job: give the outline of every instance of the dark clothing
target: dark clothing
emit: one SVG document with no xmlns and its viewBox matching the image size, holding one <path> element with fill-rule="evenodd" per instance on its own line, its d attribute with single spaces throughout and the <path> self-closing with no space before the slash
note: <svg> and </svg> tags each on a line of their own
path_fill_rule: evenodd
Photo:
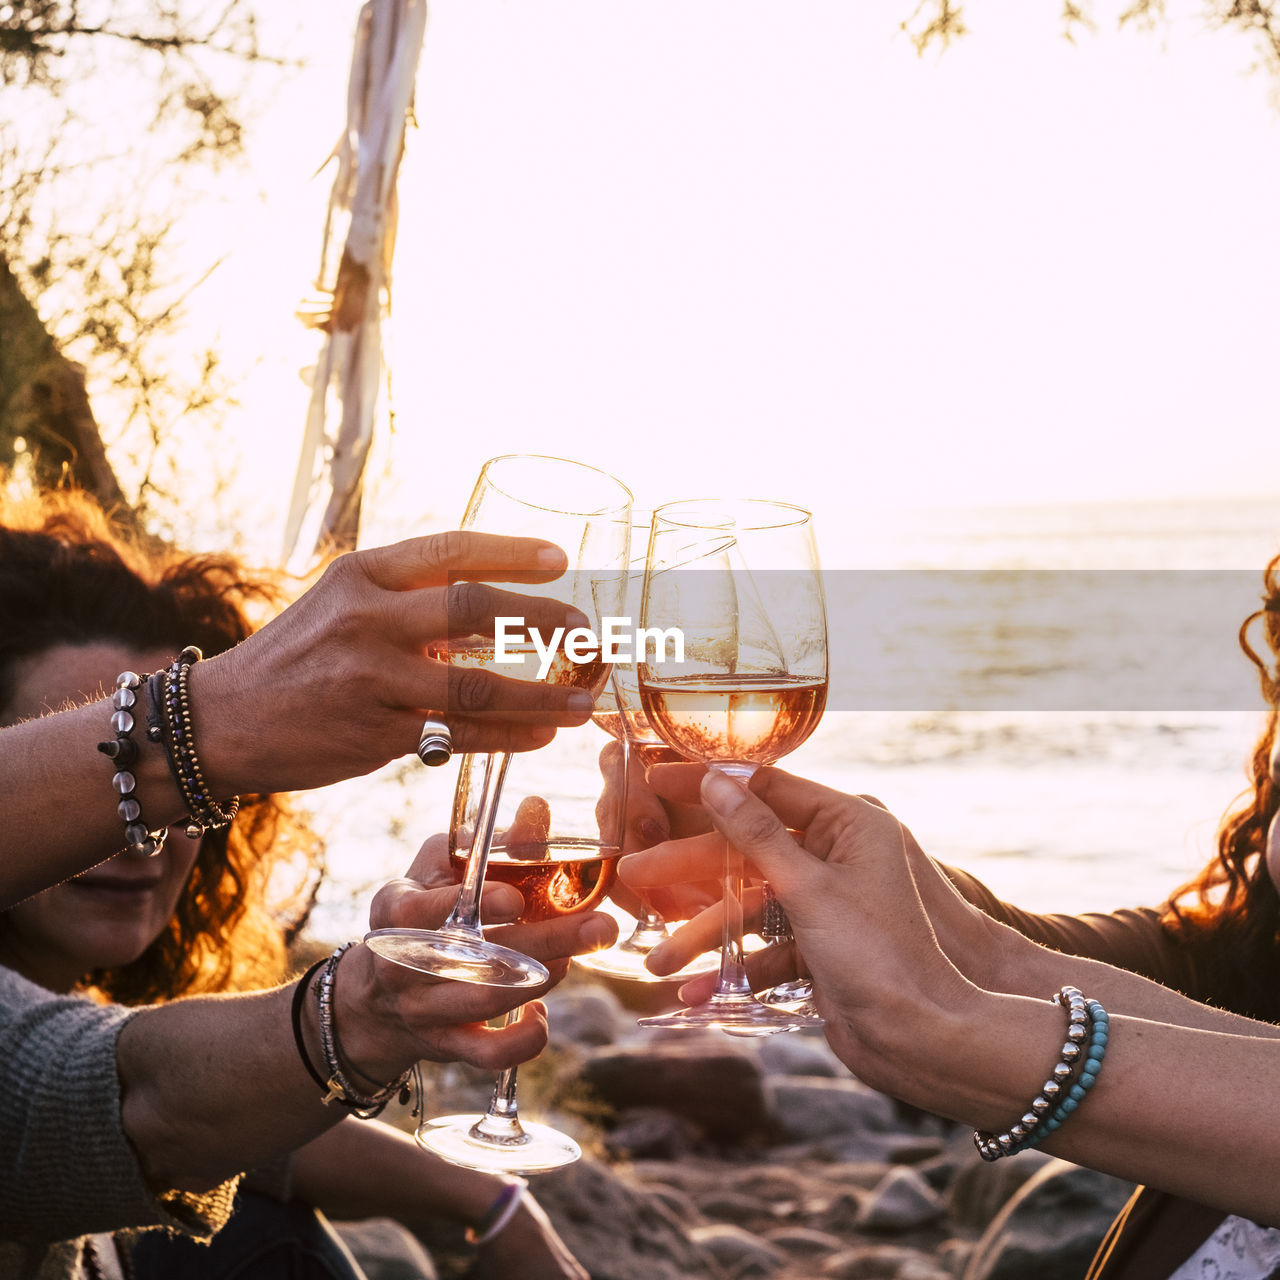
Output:
<svg viewBox="0 0 1280 1280">
<path fill-rule="evenodd" d="M 240 1188 L 229 1222 L 207 1243 L 164 1232 L 146 1232 L 139 1236 L 129 1256 L 128 1273 L 131 1280 L 365 1280 L 365 1275 L 325 1219 L 309 1206 L 297 1201 L 286 1203 Z"/>
</svg>

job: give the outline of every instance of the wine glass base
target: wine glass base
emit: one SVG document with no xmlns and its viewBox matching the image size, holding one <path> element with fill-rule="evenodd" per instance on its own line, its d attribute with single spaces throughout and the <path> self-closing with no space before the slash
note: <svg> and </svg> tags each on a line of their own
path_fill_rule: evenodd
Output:
<svg viewBox="0 0 1280 1280">
<path fill-rule="evenodd" d="M 511 987 L 539 986 L 550 980 L 550 973 L 541 963 L 520 952 L 483 939 L 442 930 L 398 929 L 379 929 L 366 934 L 363 940 L 375 954 L 398 965 L 441 978 L 484 985 Z"/>
<path fill-rule="evenodd" d="M 753 998 L 732 998 L 718 1000 L 714 998 L 704 1004 L 639 1019 L 638 1025 L 645 1028 L 686 1029 L 714 1028 L 742 1037 L 763 1036 L 823 1025 L 824 1021 L 819 1015 L 791 1011 L 763 1004 Z"/>
<path fill-rule="evenodd" d="M 548 1125 L 522 1121 L 518 1137 L 498 1139 L 473 1136 L 474 1126 L 484 1118 L 477 1114 L 438 1117 L 424 1123 L 415 1134 L 418 1143 L 454 1165 L 495 1173 L 532 1174 L 549 1171 L 575 1162 L 581 1158 L 581 1148 L 573 1139 Z"/>
</svg>

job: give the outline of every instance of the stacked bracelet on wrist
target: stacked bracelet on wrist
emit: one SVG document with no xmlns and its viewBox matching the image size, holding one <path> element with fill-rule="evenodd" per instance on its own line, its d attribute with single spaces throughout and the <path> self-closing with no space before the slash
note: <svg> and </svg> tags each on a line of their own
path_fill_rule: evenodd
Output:
<svg viewBox="0 0 1280 1280">
<path fill-rule="evenodd" d="M 125 825 L 125 834 L 132 852 L 153 856 L 160 852 L 168 835 L 168 827 L 150 830 L 142 819 L 140 803 L 136 795 L 136 776 L 131 769 L 138 759 L 138 747 L 132 736 L 136 721 L 137 694 L 143 683 L 143 678 L 130 670 L 117 676 L 112 702 L 111 726 L 115 733 L 114 739 L 98 743 L 98 750 L 113 760 L 115 767 L 113 784 L 119 796 L 117 810 Z"/>
<path fill-rule="evenodd" d="M 344 1063 L 333 1008 L 333 993 L 338 963 L 345 952 L 356 944 L 350 942 L 340 946 L 328 957 L 312 966 L 298 983 L 293 997 L 292 1012 L 293 1031 L 299 1054 L 307 1071 L 325 1093 L 322 1101 L 326 1106 L 335 1103 L 362 1119 L 379 1115 L 392 1098 L 398 1095 L 401 1104 L 407 1103 L 410 1094 L 409 1083 L 413 1073 L 411 1068 L 390 1084 L 377 1088 L 373 1094 L 363 1094 L 354 1088 L 347 1075 L 347 1069 L 376 1085 L 377 1081 L 352 1066 L 349 1059 Z M 302 1009 L 308 987 L 318 972 L 313 988 L 317 998 L 322 1050 L 327 1078 L 317 1071 L 307 1051 L 302 1029 Z"/>
<path fill-rule="evenodd" d="M 239 797 L 234 797 L 223 806 L 213 799 L 206 785 L 196 748 L 189 693 L 189 668 L 204 656 L 197 646 L 186 646 L 167 671 L 156 672 L 147 683 L 153 710 L 148 719 L 148 737 L 164 745 L 171 772 L 189 812 L 185 835 L 192 839 L 199 839 L 207 832 L 230 824 L 239 809 Z"/>
<path fill-rule="evenodd" d="M 975 1130 L 973 1140 L 981 1157 L 988 1162 L 1036 1146 L 1061 1126 L 1077 1108 L 1096 1081 L 1105 1055 L 1109 1036 L 1109 1019 L 1103 1007 L 1095 1000 L 1085 998 L 1078 989 L 1066 985 L 1053 998 L 1054 1003 L 1065 1006 L 1068 1012 L 1068 1037 L 1062 1048 L 1059 1061 L 1025 1114 L 1005 1132 L 997 1135 Z"/>
</svg>

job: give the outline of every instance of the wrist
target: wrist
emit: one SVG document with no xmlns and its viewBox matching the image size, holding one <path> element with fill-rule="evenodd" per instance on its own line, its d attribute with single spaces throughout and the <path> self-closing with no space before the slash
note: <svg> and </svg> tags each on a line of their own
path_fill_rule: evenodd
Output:
<svg viewBox="0 0 1280 1280">
<path fill-rule="evenodd" d="M 420 1056 L 416 1042 L 406 1033 L 398 1013 L 391 1009 L 376 978 L 376 958 L 366 945 L 356 944 L 346 951 L 335 974 L 331 995 L 333 1019 L 339 1028 L 343 1058 L 366 1080 L 379 1080 L 388 1085 L 417 1063 Z"/>
<path fill-rule="evenodd" d="M 245 792 L 260 793 L 273 789 L 262 785 L 250 753 L 252 745 L 264 735 L 256 732 L 237 732 L 233 726 L 247 727 L 256 723 L 252 714 L 241 713 L 234 704 L 235 683 L 224 678 L 224 654 L 193 664 L 187 676 L 189 696 L 199 727 L 200 760 L 210 792 L 216 796 L 230 796 Z"/>
<path fill-rule="evenodd" d="M 903 1100 L 946 1115 L 945 1104 L 956 1083 L 954 1063 L 970 1061 L 974 1052 L 973 1036 L 989 1014 L 984 1005 L 990 996 L 953 969 L 953 979 L 906 990 L 903 986 L 886 989 L 885 996 L 855 1019 L 861 1061 L 852 1070 L 864 1083 Z"/>
<path fill-rule="evenodd" d="M 135 726 L 130 736 L 136 752 L 126 768 L 135 777 L 136 795 L 149 827 L 169 826 L 179 821 L 186 812 L 185 803 L 171 772 L 163 745 L 151 739 L 147 731 L 146 714 L 149 704 L 144 686 L 135 691 L 137 699 L 134 706 Z M 111 696 L 73 712 L 84 719 L 85 738 L 91 739 L 103 772 L 101 794 L 116 808 L 121 797 L 113 786 L 111 769 L 121 767 L 115 762 L 104 758 L 98 745 L 113 735 L 111 720 L 114 708 Z M 121 820 L 117 811 L 116 822 Z"/>
<path fill-rule="evenodd" d="M 466 1241 L 477 1247 L 482 1247 L 490 1243 L 507 1228 L 523 1204 L 527 1182 L 522 1178 L 510 1175 L 477 1222 L 466 1230 Z"/>
</svg>

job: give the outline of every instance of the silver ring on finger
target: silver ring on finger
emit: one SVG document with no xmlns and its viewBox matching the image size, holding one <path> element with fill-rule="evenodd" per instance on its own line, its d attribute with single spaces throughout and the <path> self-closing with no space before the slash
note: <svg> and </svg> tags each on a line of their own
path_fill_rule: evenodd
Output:
<svg viewBox="0 0 1280 1280">
<path fill-rule="evenodd" d="M 430 713 L 424 721 L 417 750 L 417 754 L 425 766 L 438 767 L 448 763 L 453 753 L 453 743 L 450 728 L 446 721 L 436 713 Z"/>
</svg>

